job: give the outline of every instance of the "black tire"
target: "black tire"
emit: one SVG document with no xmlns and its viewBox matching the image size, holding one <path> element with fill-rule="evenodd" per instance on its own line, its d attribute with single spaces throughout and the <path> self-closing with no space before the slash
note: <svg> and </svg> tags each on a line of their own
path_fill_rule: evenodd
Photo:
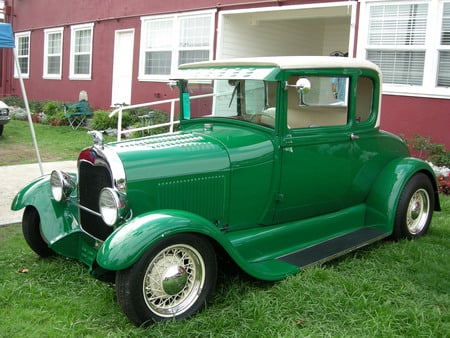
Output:
<svg viewBox="0 0 450 338">
<path fill-rule="evenodd" d="M 0 137 L 2 135 L 4 127 L 4 125 L 0 125 Z"/>
<path fill-rule="evenodd" d="M 40 219 L 39 214 L 35 208 L 30 206 L 25 209 L 22 220 L 22 229 L 24 237 L 27 243 L 31 249 L 41 257 L 48 257 L 54 255 L 54 251 L 50 249 L 45 241 L 42 236 L 40 228 Z"/>
<path fill-rule="evenodd" d="M 145 326 L 153 322 L 171 319 L 184 319 L 200 311 L 212 295 L 215 288 L 217 277 L 217 264 L 215 252 L 209 241 L 202 237 L 191 234 L 179 234 L 162 241 L 150 249 L 130 268 L 116 272 L 116 291 L 118 303 L 130 320 L 138 326 Z"/>
<path fill-rule="evenodd" d="M 434 197 L 433 186 L 428 176 L 422 173 L 417 173 L 408 181 L 401 194 L 396 213 L 393 235 L 394 240 L 398 240 L 404 238 L 411 239 L 415 239 L 424 235 L 428 230 L 431 220 L 435 202 Z"/>
</svg>

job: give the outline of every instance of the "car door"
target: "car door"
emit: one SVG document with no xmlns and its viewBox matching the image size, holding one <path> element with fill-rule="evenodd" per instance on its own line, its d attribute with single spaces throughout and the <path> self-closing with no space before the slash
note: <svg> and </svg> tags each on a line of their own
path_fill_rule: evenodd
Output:
<svg viewBox="0 0 450 338">
<path fill-rule="evenodd" d="M 274 219 L 275 224 L 309 218 L 334 212 L 350 206 L 356 201 L 352 198 L 352 182 L 359 165 L 355 165 L 354 139 L 348 101 L 348 96 L 351 77 L 346 75 L 337 77 L 330 74 L 309 76 L 292 73 L 287 79 L 285 94 L 286 109 L 285 134 L 281 142 L 279 158 L 281 162 L 280 170 L 278 202 Z M 310 83 L 310 88 L 305 87 L 301 89 L 297 84 L 305 81 Z M 336 87 L 333 83 L 340 83 L 339 91 L 343 89 L 344 93 L 335 93 Z"/>
</svg>

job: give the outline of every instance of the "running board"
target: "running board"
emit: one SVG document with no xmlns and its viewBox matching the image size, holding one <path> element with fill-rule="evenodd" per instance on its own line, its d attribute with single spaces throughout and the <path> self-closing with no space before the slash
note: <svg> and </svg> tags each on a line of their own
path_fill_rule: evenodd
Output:
<svg viewBox="0 0 450 338">
<path fill-rule="evenodd" d="M 358 230 L 306 248 L 281 257 L 278 259 L 284 262 L 300 267 L 305 267 L 317 263 L 322 263 L 340 256 L 379 240 L 390 235 L 371 228 L 363 228 Z"/>
</svg>

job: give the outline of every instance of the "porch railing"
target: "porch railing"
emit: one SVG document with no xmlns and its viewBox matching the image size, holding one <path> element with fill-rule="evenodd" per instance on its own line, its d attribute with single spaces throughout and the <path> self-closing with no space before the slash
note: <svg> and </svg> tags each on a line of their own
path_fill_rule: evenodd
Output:
<svg viewBox="0 0 450 338">
<path fill-rule="evenodd" d="M 147 103 L 138 104 L 126 106 L 121 105 L 110 113 L 109 116 L 110 118 L 117 114 L 118 114 L 117 135 L 117 141 L 121 140 L 123 134 L 136 132 L 154 129 L 161 127 L 165 127 L 169 126 L 169 133 L 173 133 L 174 125 L 179 124 L 179 120 L 175 120 L 175 103 L 180 100 L 177 98 L 174 99 L 170 99 L 158 101 Z M 158 124 L 153 124 L 136 128 L 122 130 L 122 117 L 124 111 L 138 108 L 158 106 L 156 105 L 170 104 L 169 122 L 162 123 Z"/>
<path fill-rule="evenodd" d="M 117 114 L 118 114 L 117 137 L 117 141 L 120 141 L 122 134 L 148 130 L 169 126 L 169 130 L 168 133 L 173 133 L 174 125 L 179 124 L 179 120 L 175 120 L 175 103 L 179 101 L 179 97 L 174 99 L 170 99 L 146 103 L 124 106 L 121 105 L 110 113 L 109 116 L 110 118 Z M 156 106 L 162 104 L 170 104 L 169 122 L 162 123 L 158 124 L 153 124 L 136 128 L 122 130 L 122 119 L 123 111 L 138 108 L 147 107 L 151 107 Z M 190 101 L 203 98 L 210 97 L 214 97 L 214 94 L 209 93 L 207 94 L 203 94 L 189 97 Z"/>
</svg>

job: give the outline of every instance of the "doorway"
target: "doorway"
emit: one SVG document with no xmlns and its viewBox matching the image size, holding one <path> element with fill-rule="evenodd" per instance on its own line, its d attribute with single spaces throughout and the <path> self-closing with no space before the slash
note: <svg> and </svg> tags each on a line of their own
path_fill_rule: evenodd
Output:
<svg viewBox="0 0 450 338">
<path fill-rule="evenodd" d="M 132 76 L 133 66 L 134 40 L 134 29 L 130 29 L 128 30 L 115 30 L 114 53 L 113 70 L 112 89 L 111 106 L 119 104 L 124 104 L 131 105 Z"/>
</svg>

